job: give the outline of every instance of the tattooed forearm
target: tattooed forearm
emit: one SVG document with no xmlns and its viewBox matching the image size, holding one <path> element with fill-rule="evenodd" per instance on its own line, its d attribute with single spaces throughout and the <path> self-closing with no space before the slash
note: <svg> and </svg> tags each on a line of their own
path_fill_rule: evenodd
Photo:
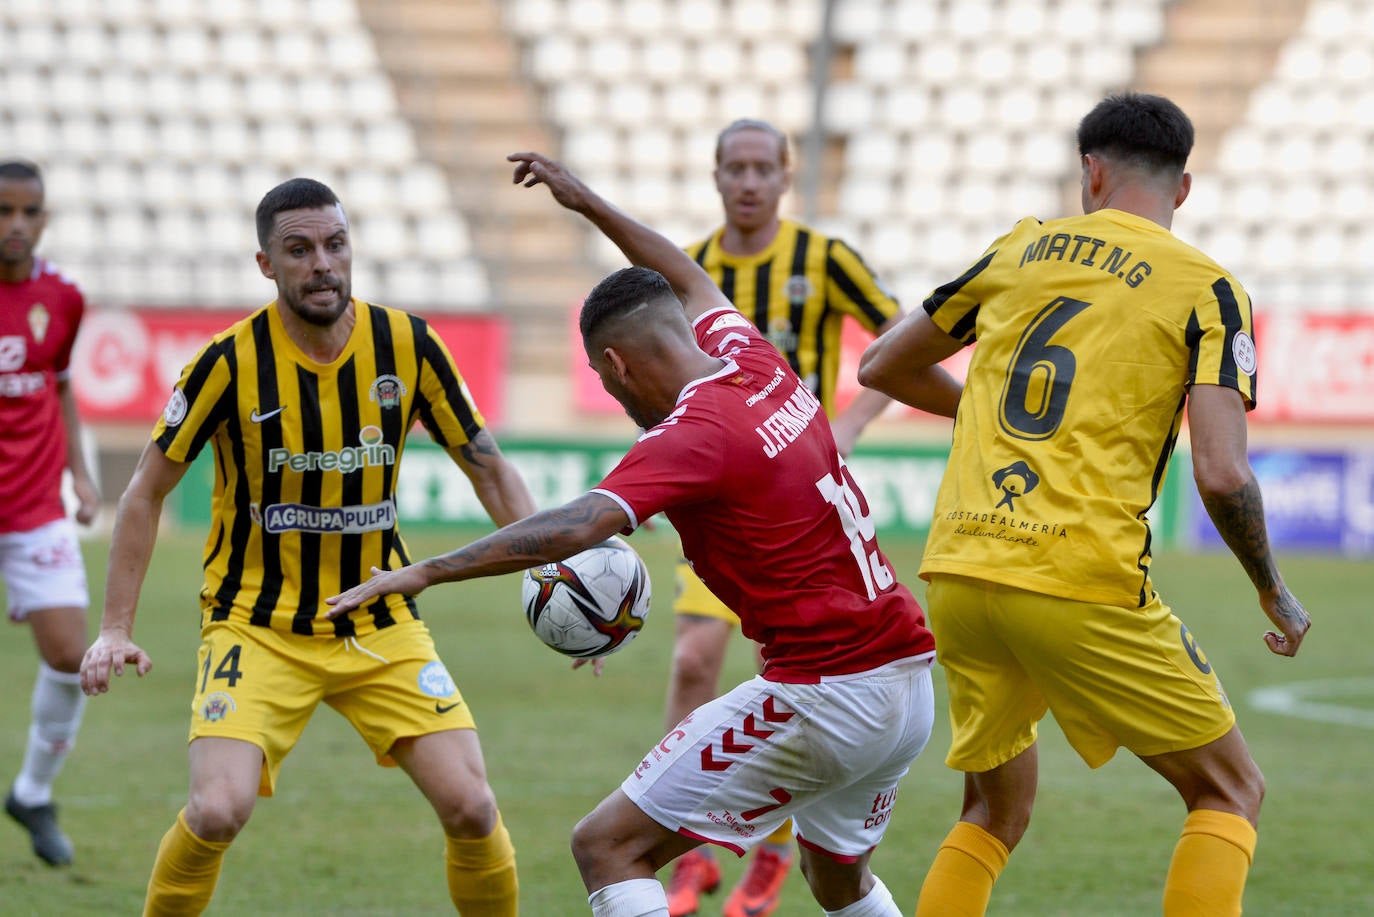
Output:
<svg viewBox="0 0 1374 917">
<path fill-rule="evenodd" d="M 1281 581 L 1268 543 L 1260 489 L 1257 481 L 1252 477 L 1242 488 L 1227 494 L 1201 493 L 1203 503 L 1223 539 L 1244 568 L 1255 587 L 1260 590 L 1270 590 Z"/>
<path fill-rule="evenodd" d="M 452 552 L 426 561 L 437 572 L 436 581 L 451 581 L 518 571 L 537 564 L 566 557 L 599 543 L 624 527 L 628 521 L 624 509 L 607 497 L 588 493 L 561 507 L 537 513 Z"/>
</svg>

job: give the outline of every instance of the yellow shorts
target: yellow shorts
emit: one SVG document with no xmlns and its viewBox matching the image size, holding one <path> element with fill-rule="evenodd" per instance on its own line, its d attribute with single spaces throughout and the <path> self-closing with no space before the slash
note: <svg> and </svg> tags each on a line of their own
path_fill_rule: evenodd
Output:
<svg viewBox="0 0 1374 917">
<path fill-rule="evenodd" d="M 685 560 L 679 560 L 676 569 L 676 582 L 677 588 L 673 606 L 673 613 L 702 616 L 723 620 L 737 627 L 740 622 L 735 613 L 716 597 L 694 572 L 690 564 Z"/>
<path fill-rule="evenodd" d="M 222 737 L 248 741 L 264 750 L 264 762 L 259 795 L 272 796 L 281 763 L 296 743 L 319 702 L 324 701 L 348 719 L 370 747 L 381 766 L 396 766 L 389 753 L 396 740 L 459 728 L 475 728 L 474 719 L 439 657 L 424 622 L 412 619 L 360 637 L 326 638 L 295 635 L 231 621 L 209 623 L 202 631 L 189 738 Z"/>
<path fill-rule="evenodd" d="M 1073 747 L 1090 767 L 1102 766 L 1121 746 L 1142 757 L 1200 747 L 1226 734 L 1236 722 L 1220 682 L 1184 624 L 1157 598 L 1145 608 L 1127 608 L 1058 598 L 972 578 L 943 574 L 932 576 L 926 592 L 926 607 L 947 681 L 953 741 L 946 760 L 950 767 L 967 772 L 984 772 L 1005 763 L 1035 742 L 1038 722 L 1050 709 Z"/>
</svg>

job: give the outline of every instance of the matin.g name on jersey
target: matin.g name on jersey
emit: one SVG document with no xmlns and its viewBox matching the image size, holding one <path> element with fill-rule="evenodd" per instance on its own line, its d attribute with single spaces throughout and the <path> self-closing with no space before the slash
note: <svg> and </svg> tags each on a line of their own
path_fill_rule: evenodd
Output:
<svg viewBox="0 0 1374 917">
<path fill-rule="evenodd" d="M 384 443 L 347 447 L 336 451 L 294 453 L 284 448 L 271 449 L 268 454 L 268 471 L 274 473 L 285 467 L 294 472 L 325 471 L 339 471 L 345 474 L 368 466 L 394 465 L 396 461 L 396 450 L 392 445 Z"/>
<path fill-rule="evenodd" d="M 771 414 L 763 423 L 755 428 L 756 432 L 763 441 L 764 454 L 770 458 L 774 457 L 802 434 L 821 407 L 819 400 L 804 384 L 798 384 L 797 388 L 785 403 Z"/>
<path fill-rule="evenodd" d="M 269 533 L 278 534 L 295 531 L 330 534 L 352 534 L 391 529 L 396 523 L 395 504 L 389 500 L 377 504 L 336 507 L 320 507 L 291 503 L 270 505 L 253 515 Z"/>
</svg>

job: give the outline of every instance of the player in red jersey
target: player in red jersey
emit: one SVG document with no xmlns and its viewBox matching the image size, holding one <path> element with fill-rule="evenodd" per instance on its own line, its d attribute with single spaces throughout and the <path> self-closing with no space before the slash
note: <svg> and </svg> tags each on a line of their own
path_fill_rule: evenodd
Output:
<svg viewBox="0 0 1374 917">
<path fill-rule="evenodd" d="M 557 164 L 535 153 L 519 153 L 515 181 L 548 185 L 557 202 L 594 222 L 636 265 L 607 277 L 586 297 L 579 324 L 591 367 L 645 433 L 597 488 L 559 508 L 536 514 L 456 551 L 378 576 L 331 601 L 339 614 L 386 592 L 416 593 L 434 583 L 505 573 L 565 558 L 664 511 L 680 533 L 685 553 L 712 591 L 740 613 L 742 632 L 762 645 L 763 673 L 693 712 L 648 752 L 634 772 L 574 829 L 572 847 L 595 915 L 667 915 L 667 898 L 654 872 L 706 841 L 742 854 L 790 816 L 800 841 L 805 875 L 825 913 L 856 917 L 897 917 L 901 912 L 867 863 L 890 818 L 898 782 L 928 740 L 933 718 L 929 664 L 935 648 L 916 599 L 896 579 L 878 545 L 864 498 L 845 467 L 819 403 L 778 352 L 728 301 L 705 272 L 671 242 L 616 210 Z"/>
<path fill-rule="evenodd" d="M 5 811 L 29 832 L 35 854 L 53 866 L 71 863 L 74 846 L 58 825 L 51 789 L 77 734 L 85 703 L 78 674 L 86 640 L 87 583 L 75 527 L 66 517 L 61 492 L 63 469 L 70 469 L 78 505 L 75 519 L 84 524 L 93 520 L 99 508 L 99 494 L 82 456 L 78 416 L 69 384 L 70 355 L 85 306 L 78 287 L 33 253 L 46 224 L 43 180 L 37 167 L 25 161 L 0 162 L 0 428 L 5 431 L 0 440 L 0 573 L 5 580 L 10 618 L 30 624 L 41 660 L 31 702 L 32 718 L 22 768 L 5 797 Z"/>
</svg>

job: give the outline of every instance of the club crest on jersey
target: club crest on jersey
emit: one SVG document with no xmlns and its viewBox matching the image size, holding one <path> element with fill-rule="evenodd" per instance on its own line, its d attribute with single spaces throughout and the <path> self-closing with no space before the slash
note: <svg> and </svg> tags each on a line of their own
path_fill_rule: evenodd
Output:
<svg viewBox="0 0 1374 917">
<path fill-rule="evenodd" d="M 188 404 L 185 396 L 181 389 L 175 387 L 163 412 L 163 418 L 167 426 L 174 427 L 178 425 L 185 419 L 188 409 Z"/>
<path fill-rule="evenodd" d="M 32 305 L 27 316 L 30 329 L 36 342 L 41 344 L 44 339 L 50 323 L 50 314 L 43 303 L 37 302 Z"/>
<path fill-rule="evenodd" d="M 369 390 L 370 401 L 379 404 L 383 409 L 400 407 L 401 399 L 409 392 L 406 386 L 400 378 L 392 374 L 383 374 L 374 379 Z"/>
<path fill-rule="evenodd" d="M 0 337 L 0 372 L 16 372 L 23 368 L 27 353 L 27 341 L 20 335 L 6 335 Z"/>
<path fill-rule="evenodd" d="M 991 477 L 993 485 L 1002 491 L 1003 497 L 996 505 L 996 507 L 1006 506 L 1010 512 L 1015 512 L 1014 500 L 1034 490 L 1040 480 L 1038 475 L 1023 461 L 1018 461 L 994 472 Z"/>
<path fill-rule="evenodd" d="M 200 716 L 207 722 L 218 722 L 224 720 L 228 714 L 236 709 L 235 703 L 230 695 L 220 692 L 215 692 L 207 696 L 200 709 Z"/>
<path fill-rule="evenodd" d="M 793 307 L 801 307 L 812 292 L 812 286 L 808 278 L 803 275 L 797 274 L 789 277 L 786 282 L 785 293 L 789 304 Z"/>
</svg>

